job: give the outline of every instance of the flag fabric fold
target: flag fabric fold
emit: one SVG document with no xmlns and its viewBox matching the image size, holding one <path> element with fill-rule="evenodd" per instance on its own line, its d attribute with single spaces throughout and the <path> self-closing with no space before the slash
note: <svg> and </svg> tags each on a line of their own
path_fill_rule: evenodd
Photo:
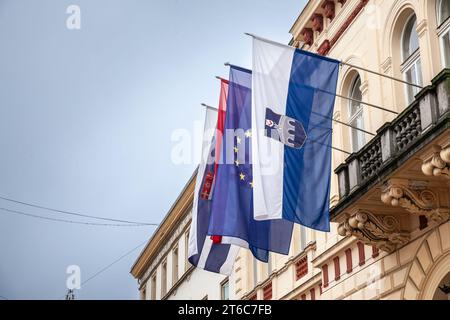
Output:
<svg viewBox="0 0 450 320">
<path fill-rule="evenodd" d="M 251 108 L 252 75 L 251 71 L 231 65 L 230 70 L 227 105 L 221 148 L 221 162 L 217 168 L 216 176 L 212 201 L 211 215 L 208 233 L 212 235 L 222 235 L 222 243 L 230 243 L 250 249 L 255 257 L 261 261 L 267 262 L 269 258 L 269 252 L 288 254 L 292 236 L 293 222 L 281 219 L 269 221 L 255 221 L 253 214 L 253 189 L 254 185 L 251 158 L 252 147 Z"/>
<path fill-rule="evenodd" d="M 240 247 L 230 244 L 217 243 L 207 234 L 211 212 L 211 192 L 213 187 L 214 179 L 216 137 L 217 111 L 208 107 L 206 111 L 201 161 L 197 173 L 192 213 L 192 218 L 189 235 L 188 259 L 190 263 L 198 268 L 212 272 L 230 275 L 233 269 L 234 261 Z"/>
<path fill-rule="evenodd" d="M 253 171 L 254 216 L 256 220 L 286 219 L 320 231 L 329 231 L 329 197 L 330 193 L 332 122 L 333 113 L 339 66 L 339 61 L 283 45 L 253 37 L 253 46 L 252 133 L 253 131 L 252 149 Z"/>
</svg>

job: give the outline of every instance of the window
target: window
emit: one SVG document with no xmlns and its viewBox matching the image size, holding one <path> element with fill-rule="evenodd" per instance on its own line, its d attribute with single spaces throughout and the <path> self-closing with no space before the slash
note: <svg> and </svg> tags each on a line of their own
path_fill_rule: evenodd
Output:
<svg viewBox="0 0 450 320">
<path fill-rule="evenodd" d="M 438 4 L 438 32 L 440 39 L 442 56 L 442 60 L 445 68 L 450 68 L 450 23 L 449 19 L 450 15 L 450 0 L 441 0 L 437 2 Z"/>
<path fill-rule="evenodd" d="M 257 300 L 257 295 L 258 294 L 254 293 L 247 299 L 250 300 Z"/>
<path fill-rule="evenodd" d="M 272 283 L 270 283 L 264 287 L 263 290 L 263 300 L 271 300 L 272 298 Z"/>
<path fill-rule="evenodd" d="M 189 269 L 191 265 L 189 261 L 188 262 L 189 254 L 189 230 L 185 235 L 185 272 Z"/>
<path fill-rule="evenodd" d="M 346 257 L 347 273 L 351 273 L 353 270 L 352 252 L 353 251 L 349 248 L 345 251 Z"/>
<path fill-rule="evenodd" d="M 310 290 L 311 300 L 316 300 L 315 293 L 315 289 L 313 288 Z"/>
<path fill-rule="evenodd" d="M 156 300 L 156 273 L 152 275 L 151 280 L 151 300 Z"/>
<path fill-rule="evenodd" d="M 165 261 L 162 265 L 162 271 L 161 282 L 161 298 L 165 297 L 164 296 L 167 292 L 167 262 Z"/>
<path fill-rule="evenodd" d="M 379 250 L 376 246 L 372 246 L 372 258 L 375 258 L 379 256 Z"/>
<path fill-rule="evenodd" d="M 328 270 L 328 265 L 326 264 L 322 267 L 323 281 L 323 288 L 324 288 L 328 287 L 329 283 Z"/>
<path fill-rule="evenodd" d="M 307 257 L 303 257 L 303 258 L 296 262 L 295 265 L 296 280 L 298 280 L 304 277 L 308 272 L 308 262 Z"/>
<path fill-rule="evenodd" d="M 349 123 L 353 128 L 350 128 L 351 132 L 351 139 L 353 153 L 359 151 L 365 144 L 365 137 L 363 132 L 355 128 L 364 129 L 363 109 L 361 103 L 358 101 L 362 101 L 361 83 L 361 79 L 359 75 L 353 80 L 353 83 L 350 89 L 350 98 L 353 99 L 349 101 L 349 112 L 348 110 L 349 118 Z"/>
<path fill-rule="evenodd" d="M 439 1 L 438 14 L 438 21 L 439 25 L 442 25 L 450 16 L 450 0 L 441 0 Z"/>
<path fill-rule="evenodd" d="M 222 281 L 221 288 L 221 299 L 224 300 L 229 300 L 229 279 L 227 278 L 223 283 Z"/>
<path fill-rule="evenodd" d="M 406 81 L 417 85 L 422 86 L 422 79 L 421 64 L 419 48 L 419 40 L 418 35 L 416 30 L 417 24 L 416 16 L 412 15 L 407 22 L 404 29 L 402 36 L 402 62 L 401 69 L 403 74 Z M 408 85 L 406 87 L 406 93 L 407 103 L 410 104 L 414 100 L 414 96 L 418 93 L 418 88 Z"/>
<path fill-rule="evenodd" d="M 173 283 L 176 283 L 178 280 L 179 269 L 178 264 L 178 247 L 176 247 L 173 249 L 172 256 L 172 263 Z"/>
<path fill-rule="evenodd" d="M 335 279 L 336 281 L 340 280 L 341 275 L 340 272 L 340 261 L 339 257 L 336 257 L 333 259 L 334 263 L 335 275 Z"/>
<path fill-rule="evenodd" d="M 365 247 L 363 243 L 361 242 L 357 242 L 359 258 L 359 265 L 361 266 L 365 264 Z"/>
</svg>

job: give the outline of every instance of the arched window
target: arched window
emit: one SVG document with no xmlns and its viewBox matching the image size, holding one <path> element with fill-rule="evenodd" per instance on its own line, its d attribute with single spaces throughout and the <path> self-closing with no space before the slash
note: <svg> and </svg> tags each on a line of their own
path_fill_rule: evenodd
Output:
<svg viewBox="0 0 450 320">
<path fill-rule="evenodd" d="M 363 109 L 361 105 L 358 101 L 362 101 L 361 83 L 361 79 L 358 74 L 353 81 L 352 86 L 351 84 L 349 95 L 352 100 L 349 100 L 348 112 L 349 124 L 353 127 L 357 128 L 364 129 Z M 351 132 L 351 140 L 353 153 L 359 151 L 365 144 L 365 138 L 364 133 L 354 128 L 350 128 Z"/>
<path fill-rule="evenodd" d="M 402 53 L 402 62 L 401 69 L 406 81 L 422 86 L 422 77 L 420 56 L 419 47 L 419 40 L 418 35 L 416 30 L 417 26 L 417 20 L 415 15 L 412 15 L 407 21 L 402 36 L 402 41 L 401 45 Z M 418 88 L 411 86 L 407 86 L 406 91 L 407 101 L 409 105 L 414 99 L 415 94 L 418 92 Z"/>
<path fill-rule="evenodd" d="M 450 66 L 450 6 L 450 0 L 439 0 L 438 3 L 437 13 L 438 19 L 438 32 L 440 39 L 441 44 L 442 60 L 445 68 L 449 68 Z"/>
<path fill-rule="evenodd" d="M 450 16 L 450 0 L 441 0 L 439 1 L 438 12 L 438 21 L 439 25 L 443 24 Z"/>
</svg>

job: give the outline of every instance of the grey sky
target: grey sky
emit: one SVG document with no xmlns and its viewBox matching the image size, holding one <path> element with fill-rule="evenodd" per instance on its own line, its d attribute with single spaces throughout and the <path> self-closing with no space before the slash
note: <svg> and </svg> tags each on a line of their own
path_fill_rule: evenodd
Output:
<svg viewBox="0 0 450 320">
<path fill-rule="evenodd" d="M 251 41 L 242 32 L 251 32 L 283 42 L 290 40 L 289 29 L 304 5 L 305 0 L 235 0 L 229 1 L 207 0 L 27 0 L 0 0 L 0 196 L 56 208 L 112 218 L 156 222 L 161 221 L 194 169 L 196 164 L 174 165 L 171 161 L 171 133 L 180 127 L 192 131 L 195 121 L 202 121 L 204 112 L 199 103 L 217 104 L 219 88 L 215 75 L 228 76 L 224 61 L 247 67 L 251 65 Z M 154 227 L 120 228 L 64 224 L 8 214 L 0 210 L 0 295 L 12 299 L 53 299 L 64 296 L 66 289 L 66 266 L 74 264 L 81 266 L 82 281 L 152 235 Z M 138 250 L 84 286 L 75 294 L 79 299 L 136 299 L 138 295 L 136 282 L 128 272 L 138 254 Z M 81 7 L 81 30 L 67 30 L 66 25 L 66 9 L 71 3 Z M 19 205 L 0 200 L 0 206 L 55 218 L 75 218 Z"/>
</svg>

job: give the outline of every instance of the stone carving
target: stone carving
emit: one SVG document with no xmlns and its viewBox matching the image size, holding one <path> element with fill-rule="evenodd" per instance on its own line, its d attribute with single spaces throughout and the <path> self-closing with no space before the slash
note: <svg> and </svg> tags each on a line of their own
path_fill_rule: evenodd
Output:
<svg viewBox="0 0 450 320">
<path fill-rule="evenodd" d="M 391 179 L 386 183 L 381 195 L 381 199 L 383 203 L 397 207 L 401 207 L 413 214 L 418 216 L 422 215 L 427 217 L 428 220 L 439 223 L 448 219 L 449 215 L 449 209 L 445 208 L 438 208 L 438 200 L 436 194 L 432 191 L 423 186 L 421 186 L 414 188 L 409 180 L 401 179 Z"/>
<path fill-rule="evenodd" d="M 323 3 L 322 7 L 324 10 L 325 17 L 331 20 L 331 21 L 334 19 L 335 15 L 335 5 L 334 1 L 328 0 L 327 0 Z"/>
<path fill-rule="evenodd" d="M 379 249 L 389 253 L 401 246 L 409 241 L 410 237 L 409 233 L 400 230 L 399 223 L 395 217 L 389 215 L 381 216 L 377 216 L 370 212 L 364 210 L 360 210 L 347 218 L 345 222 L 341 223 L 338 228 L 339 235 L 344 236 L 355 236 L 364 243 L 368 245 L 374 245 Z"/>
<path fill-rule="evenodd" d="M 371 147 L 364 151 L 361 155 L 359 160 L 361 165 L 361 176 L 363 181 L 373 176 L 378 170 L 382 164 L 381 143 L 379 139 L 373 143 Z"/>
<path fill-rule="evenodd" d="M 313 44 L 314 40 L 313 30 L 310 28 L 304 28 L 301 33 L 302 37 L 303 35 L 303 40 L 307 45 L 311 46 Z"/>
<path fill-rule="evenodd" d="M 313 30 L 320 33 L 323 31 L 323 15 L 318 13 L 315 13 L 311 18 Z"/>
<path fill-rule="evenodd" d="M 430 176 L 444 177 L 450 180 L 450 147 L 446 147 L 448 148 L 443 149 L 439 152 L 437 152 L 429 159 L 425 161 L 422 166 L 422 171 L 425 175 Z"/>
</svg>

